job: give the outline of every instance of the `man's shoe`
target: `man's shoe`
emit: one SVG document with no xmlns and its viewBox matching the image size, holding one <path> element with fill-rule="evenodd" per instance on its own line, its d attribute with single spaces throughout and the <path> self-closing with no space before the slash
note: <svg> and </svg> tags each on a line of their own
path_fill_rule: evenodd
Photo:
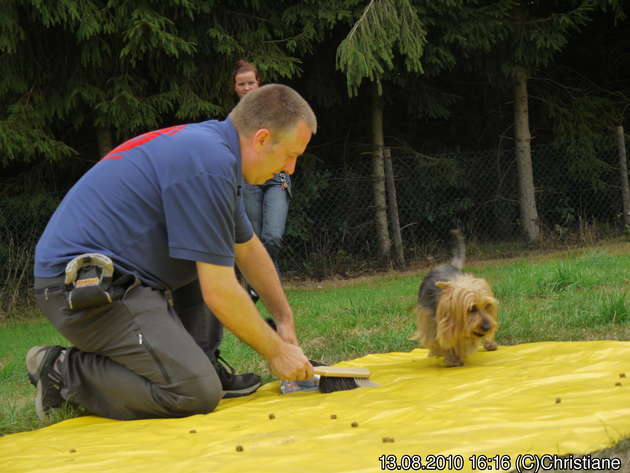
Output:
<svg viewBox="0 0 630 473">
<path fill-rule="evenodd" d="M 230 398 L 244 396 L 248 395 L 256 391 L 261 385 L 261 378 L 254 373 L 234 374 L 234 369 L 220 355 L 220 351 L 216 349 L 215 358 L 212 362 L 222 384 L 222 388 L 224 392 L 224 398 Z"/>
<path fill-rule="evenodd" d="M 63 401 L 61 394 L 62 379 L 61 375 L 55 368 L 55 362 L 65 348 L 61 346 L 34 346 L 26 353 L 26 366 L 30 382 L 37 388 L 37 392 L 35 402 L 35 407 L 38 418 L 43 421 L 47 420 L 47 413 L 50 409 L 60 407 Z"/>
</svg>

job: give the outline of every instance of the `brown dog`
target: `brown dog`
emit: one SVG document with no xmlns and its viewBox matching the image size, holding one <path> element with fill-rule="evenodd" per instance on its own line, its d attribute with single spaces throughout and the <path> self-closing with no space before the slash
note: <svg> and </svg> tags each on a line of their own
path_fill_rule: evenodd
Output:
<svg viewBox="0 0 630 473">
<path fill-rule="evenodd" d="M 430 350 L 429 356 L 443 357 L 448 367 L 463 365 L 466 358 L 483 344 L 486 350 L 497 350 L 494 335 L 498 327 L 497 302 L 489 285 L 485 280 L 462 272 L 465 258 L 465 245 L 463 236 L 459 230 L 452 230 L 456 240 L 454 254 L 451 263 L 440 266 L 429 273 L 420 285 L 418 303 L 415 310 L 417 317 L 416 323 L 417 329 L 411 338 L 419 341 L 421 345 Z"/>
</svg>

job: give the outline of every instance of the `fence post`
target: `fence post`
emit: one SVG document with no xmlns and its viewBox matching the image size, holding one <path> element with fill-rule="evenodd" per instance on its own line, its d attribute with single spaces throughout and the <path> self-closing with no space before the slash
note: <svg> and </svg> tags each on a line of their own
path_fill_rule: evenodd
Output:
<svg viewBox="0 0 630 473">
<path fill-rule="evenodd" d="M 384 158 L 387 192 L 388 214 L 393 237 L 394 255 L 395 264 L 399 267 L 403 266 L 405 262 L 404 255 L 404 251 L 401 234 L 396 190 L 391 155 L 391 149 L 387 146 L 384 150 Z"/>
<path fill-rule="evenodd" d="M 627 159 L 625 142 L 624 129 L 622 125 L 616 127 L 617 144 L 620 167 L 620 172 L 623 204 L 624 222 L 627 227 L 630 227 L 630 188 L 628 174 Z"/>
</svg>

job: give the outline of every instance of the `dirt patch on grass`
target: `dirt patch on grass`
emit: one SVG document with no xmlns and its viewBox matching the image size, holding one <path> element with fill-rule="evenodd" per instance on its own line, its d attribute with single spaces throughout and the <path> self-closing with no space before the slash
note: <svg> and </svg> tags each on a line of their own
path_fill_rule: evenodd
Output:
<svg viewBox="0 0 630 473">
<path fill-rule="evenodd" d="M 323 336 L 319 336 L 317 337 L 301 340 L 301 344 L 305 352 L 308 352 L 323 349 L 328 346 L 330 342 L 328 338 Z"/>
</svg>

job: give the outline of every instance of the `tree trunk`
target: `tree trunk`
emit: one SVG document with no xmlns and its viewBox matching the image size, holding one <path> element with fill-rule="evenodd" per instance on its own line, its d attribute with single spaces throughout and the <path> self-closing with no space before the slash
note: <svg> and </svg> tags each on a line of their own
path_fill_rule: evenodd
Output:
<svg viewBox="0 0 630 473">
<path fill-rule="evenodd" d="M 515 133 L 515 153 L 518 166 L 519 188 L 519 198 L 522 227 L 528 242 L 535 242 L 540 238 L 539 220 L 536 207 L 536 202 L 531 153 L 531 138 L 529 124 L 528 108 L 527 73 L 523 68 L 516 68 L 514 76 L 514 94 L 515 102 L 514 107 Z"/>
<path fill-rule="evenodd" d="M 624 131 L 623 126 L 616 126 L 616 132 L 620 169 L 620 173 L 623 205 L 624 223 L 627 227 L 630 227 L 630 189 L 627 162 L 627 158 Z"/>
<path fill-rule="evenodd" d="M 403 243 L 402 241 L 398 207 L 397 200 L 397 196 L 390 148 L 384 148 L 384 155 L 385 173 L 387 189 L 388 216 L 393 239 L 394 257 L 394 263 L 397 267 L 401 267 L 405 264 Z"/>
<path fill-rule="evenodd" d="M 379 256 L 385 263 L 389 263 L 391 251 L 391 242 L 388 229 L 386 201 L 385 178 L 383 153 L 384 149 L 383 114 L 383 106 L 381 98 L 378 93 L 376 85 L 373 85 L 372 90 L 373 95 L 372 108 L 372 132 L 373 140 L 372 169 L 373 189 L 375 208 L 375 222 L 379 248 Z"/>
<path fill-rule="evenodd" d="M 113 143 L 111 129 L 108 127 L 96 127 L 96 133 L 99 156 L 101 158 L 108 154 L 113 148 Z"/>
</svg>

